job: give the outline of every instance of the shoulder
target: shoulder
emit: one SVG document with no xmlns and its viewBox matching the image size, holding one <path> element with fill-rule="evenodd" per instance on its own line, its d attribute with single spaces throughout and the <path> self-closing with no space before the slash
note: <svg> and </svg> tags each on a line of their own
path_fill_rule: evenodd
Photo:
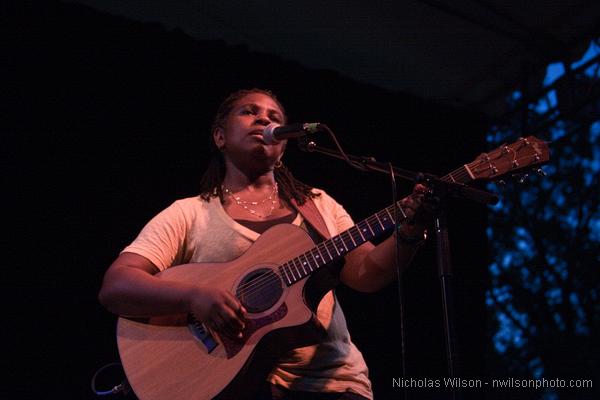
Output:
<svg viewBox="0 0 600 400">
<path fill-rule="evenodd" d="M 319 188 L 315 188 L 311 190 L 316 194 L 321 194 L 312 199 L 316 207 L 324 218 L 328 226 L 329 231 L 333 235 L 343 231 L 354 225 L 351 217 L 341 204 L 339 203 L 325 191 Z"/>
<path fill-rule="evenodd" d="M 343 206 L 323 189 L 313 188 L 312 192 L 319 195 L 312 199 L 319 210 L 324 213 L 332 214 L 336 216 L 343 215 L 347 215 L 347 213 Z"/>
<path fill-rule="evenodd" d="M 312 199 L 318 206 L 322 206 L 323 208 L 327 208 L 341 205 L 331 196 L 324 190 L 319 188 L 314 188 L 310 191 L 318 196 L 313 197 Z"/>
<path fill-rule="evenodd" d="M 167 209 L 179 213 L 188 217 L 192 217 L 196 218 L 200 216 L 207 215 L 217 212 L 220 205 L 220 199 L 217 197 L 212 197 L 208 200 L 205 200 L 199 195 L 191 197 L 183 198 L 175 200 Z"/>
<path fill-rule="evenodd" d="M 170 207 L 177 208 L 186 211 L 191 210 L 195 210 L 210 209 L 215 207 L 219 201 L 220 201 L 218 197 L 212 197 L 208 200 L 205 200 L 199 195 L 196 196 L 178 199 L 173 202 Z"/>
<path fill-rule="evenodd" d="M 215 203 L 219 201 L 218 198 L 207 201 L 203 200 L 200 196 L 195 196 L 191 197 L 178 199 L 174 201 L 160 212 L 155 218 L 178 219 L 189 221 L 194 220 L 201 216 L 210 214 L 211 210 L 215 210 Z"/>
</svg>

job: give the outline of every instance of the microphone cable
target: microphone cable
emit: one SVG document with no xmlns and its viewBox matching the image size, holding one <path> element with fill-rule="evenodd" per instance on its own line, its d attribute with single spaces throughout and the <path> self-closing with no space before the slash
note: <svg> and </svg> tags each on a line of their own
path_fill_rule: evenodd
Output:
<svg viewBox="0 0 600 400">
<path fill-rule="evenodd" d="M 101 396 L 114 395 L 122 392 L 125 397 L 131 390 L 131 387 L 128 382 L 126 378 L 119 384 L 115 386 L 109 390 L 98 390 L 96 385 L 96 381 L 98 377 L 101 373 L 109 368 L 117 366 L 122 366 L 122 364 L 118 362 L 113 362 L 105 365 L 96 371 L 92 378 L 91 383 L 91 389 L 96 395 Z"/>
</svg>

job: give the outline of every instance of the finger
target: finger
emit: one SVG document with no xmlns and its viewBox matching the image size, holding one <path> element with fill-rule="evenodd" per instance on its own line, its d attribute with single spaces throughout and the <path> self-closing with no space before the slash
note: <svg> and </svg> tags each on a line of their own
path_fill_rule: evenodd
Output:
<svg viewBox="0 0 600 400">
<path fill-rule="evenodd" d="M 224 297 L 224 301 L 220 305 L 218 312 L 219 316 L 224 320 L 225 325 L 231 325 L 235 329 L 239 331 L 243 329 L 245 325 L 243 316 L 240 315 L 242 306 L 232 295 L 226 293 Z"/>
<path fill-rule="evenodd" d="M 247 311 L 235 296 L 229 292 L 226 292 L 225 298 L 225 302 L 228 307 L 232 310 L 241 318 L 245 318 Z"/>
<path fill-rule="evenodd" d="M 412 214 L 418 208 L 417 205 L 417 204 L 413 199 L 406 197 L 408 198 L 404 198 L 401 202 L 402 207 L 404 210 L 405 211 L 410 211 Z"/>
<path fill-rule="evenodd" d="M 217 324 L 212 320 L 206 320 L 205 319 L 204 324 L 210 331 L 215 332 L 219 332 L 220 330 Z"/>
<path fill-rule="evenodd" d="M 243 335 L 244 323 L 232 312 L 234 311 L 229 310 L 226 315 L 222 315 L 222 333 L 232 338 L 241 338 Z"/>
<path fill-rule="evenodd" d="M 212 317 L 211 322 L 213 328 L 219 332 L 221 332 L 225 329 L 226 324 L 223 318 L 218 314 L 216 314 L 216 315 Z"/>
<path fill-rule="evenodd" d="M 429 191 L 429 190 L 426 185 L 420 184 L 416 184 L 413 190 L 414 192 L 421 193 L 425 193 Z"/>
<path fill-rule="evenodd" d="M 401 199 L 400 203 L 405 206 L 410 206 L 413 202 L 414 196 L 416 195 L 412 194 L 408 196 Z"/>
</svg>

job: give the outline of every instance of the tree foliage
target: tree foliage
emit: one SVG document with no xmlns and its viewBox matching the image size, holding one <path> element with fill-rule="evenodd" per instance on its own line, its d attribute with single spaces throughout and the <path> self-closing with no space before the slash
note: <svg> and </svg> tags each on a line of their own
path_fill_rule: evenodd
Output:
<svg viewBox="0 0 600 400">
<path fill-rule="evenodd" d="M 598 83 L 600 76 L 598 57 L 600 47 L 594 41 L 585 57 L 597 59 L 574 72 L 562 73 L 550 65 L 544 84 L 547 88 L 543 97 L 527 102 L 527 131 L 522 128 L 523 120 L 514 120 L 493 128 L 488 138 L 491 148 L 538 130 L 536 136 L 550 142 L 551 160 L 544 168 L 546 176 L 531 174 L 524 179 L 491 184 L 489 188 L 502 194 L 502 200 L 491 209 L 488 232 L 492 261 L 489 267 L 491 285 L 485 296 L 491 318 L 490 331 L 497 369 L 508 375 L 541 378 L 596 378 L 600 376 L 599 361 L 592 349 L 596 348 L 600 325 L 600 103 L 598 97 Z M 545 391 L 544 396 L 554 398 L 565 393 L 559 391 Z M 524 106 L 519 91 L 509 101 Z M 539 393 L 530 393 L 532 397 L 540 397 Z M 551 73 L 560 75 L 552 80 Z"/>
</svg>

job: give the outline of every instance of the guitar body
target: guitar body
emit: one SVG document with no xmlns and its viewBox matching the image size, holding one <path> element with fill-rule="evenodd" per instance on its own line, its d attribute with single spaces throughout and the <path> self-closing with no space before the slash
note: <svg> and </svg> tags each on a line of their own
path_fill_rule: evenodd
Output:
<svg viewBox="0 0 600 400">
<path fill-rule="evenodd" d="M 310 236 L 302 229 L 293 225 L 283 224 L 268 229 L 242 256 L 232 262 L 224 263 L 189 264 L 170 268 L 156 275 L 161 279 L 176 281 L 196 282 L 228 290 L 237 295 L 248 311 L 248 317 L 242 340 L 223 337 L 206 329 L 191 317 L 186 315 L 155 317 L 142 321 L 121 317 L 118 322 L 117 337 L 119 352 L 129 382 L 138 397 L 143 400 L 161 399 L 242 399 L 251 396 L 273 367 L 279 357 L 290 349 L 316 343 L 325 333 L 314 312 L 321 298 L 332 287 L 321 285 L 323 280 L 314 275 L 289 286 L 273 273 L 283 262 L 301 254 L 314 246 Z M 319 281 L 319 285 L 310 283 Z"/>
</svg>

